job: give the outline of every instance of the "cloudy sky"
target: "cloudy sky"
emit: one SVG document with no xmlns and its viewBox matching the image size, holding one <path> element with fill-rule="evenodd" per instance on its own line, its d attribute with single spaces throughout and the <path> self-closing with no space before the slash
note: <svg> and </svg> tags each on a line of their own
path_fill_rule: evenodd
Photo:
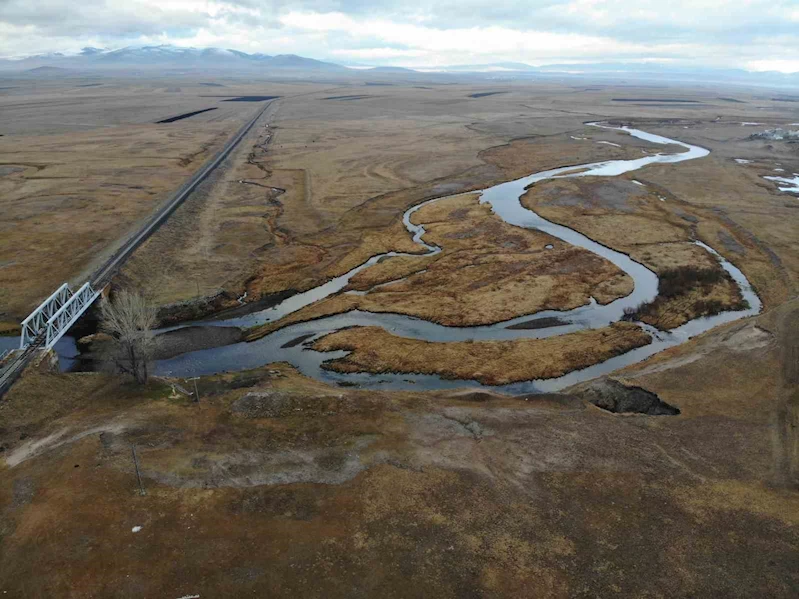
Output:
<svg viewBox="0 0 799 599">
<path fill-rule="evenodd" d="M 437 0 L 47 0 L 0 0 L 0 56 L 11 57 L 58 51 L 73 54 L 85 46 L 112 48 L 148 44 L 233 48 L 247 52 L 292 53 L 348 64 L 377 64 L 432 67 L 446 65 L 517 61 L 535 65 L 584 62 L 658 62 L 794 72 L 799 71 L 799 0 Z"/>
</svg>

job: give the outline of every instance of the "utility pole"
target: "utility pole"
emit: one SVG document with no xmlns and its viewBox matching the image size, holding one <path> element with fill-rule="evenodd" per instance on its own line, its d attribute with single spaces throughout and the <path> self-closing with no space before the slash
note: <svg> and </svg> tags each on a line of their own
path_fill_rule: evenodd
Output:
<svg viewBox="0 0 799 599">
<path fill-rule="evenodd" d="M 189 381 L 189 380 L 194 382 L 195 395 L 194 400 L 195 403 L 199 403 L 200 399 L 198 390 L 197 381 L 200 377 L 193 377 L 185 380 Z"/>
<path fill-rule="evenodd" d="M 137 477 L 140 493 L 141 497 L 142 496 L 146 495 L 143 485 L 139 469 L 137 457 L 135 449 L 135 445 L 132 444 L 131 447 L 136 476 Z"/>
</svg>

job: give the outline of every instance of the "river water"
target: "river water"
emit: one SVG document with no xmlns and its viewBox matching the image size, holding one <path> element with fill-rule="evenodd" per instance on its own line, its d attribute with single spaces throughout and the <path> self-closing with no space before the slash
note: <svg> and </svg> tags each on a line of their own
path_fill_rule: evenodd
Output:
<svg viewBox="0 0 799 599">
<path fill-rule="evenodd" d="M 605 305 L 599 305 L 593 299 L 586 305 L 567 311 L 548 310 L 487 326 L 467 327 L 447 327 L 405 315 L 354 311 L 286 327 L 255 341 L 190 352 L 154 364 L 156 374 L 181 377 L 248 369 L 279 361 L 289 362 L 305 375 L 334 384 L 354 384 L 369 388 L 400 389 L 487 388 L 474 380 L 446 380 L 437 376 L 412 374 L 338 374 L 321 367 L 325 361 L 345 356 L 347 352 L 316 352 L 308 347 L 319 337 L 343 328 L 355 326 L 379 326 L 397 336 L 439 342 L 552 337 L 586 329 L 601 328 L 620 320 L 625 309 L 656 298 L 658 286 L 657 274 L 624 254 L 602 245 L 567 227 L 550 222 L 521 204 L 521 197 L 532 184 L 548 179 L 593 176 L 612 177 L 658 163 L 675 163 L 702 158 L 710 153 L 706 149 L 627 127 L 617 128 L 594 123 L 598 127 L 622 130 L 632 136 L 655 144 L 680 146 L 686 150 L 675 154 L 655 154 L 632 160 L 618 160 L 568 166 L 541 172 L 481 190 L 480 202 L 490 204 L 494 213 L 508 223 L 521 227 L 541 230 L 570 244 L 584 248 L 610 261 L 633 278 L 634 292 Z M 705 244 L 695 242 L 713 255 L 738 284 L 750 308 L 695 319 L 668 333 L 637 322 L 652 336 L 652 343 L 584 369 L 553 379 L 528 381 L 489 388 L 496 391 L 512 394 L 555 391 L 637 362 L 721 324 L 760 313 L 761 303 L 742 272 Z M 407 210 L 402 221 L 425 254 L 388 253 L 377 255 L 348 272 L 322 285 L 291 297 L 272 308 L 237 318 L 200 323 L 206 326 L 227 326 L 250 327 L 274 321 L 344 289 L 354 275 L 388 256 L 427 256 L 440 252 L 440 248 L 424 242 L 425 227 L 411 223 L 411 215 L 425 205 L 448 198 L 437 198 Z M 556 318 L 565 324 L 537 329 L 516 329 L 507 327 L 539 318 Z M 283 347 L 303 335 L 308 339 L 291 347 Z"/>
</svg>

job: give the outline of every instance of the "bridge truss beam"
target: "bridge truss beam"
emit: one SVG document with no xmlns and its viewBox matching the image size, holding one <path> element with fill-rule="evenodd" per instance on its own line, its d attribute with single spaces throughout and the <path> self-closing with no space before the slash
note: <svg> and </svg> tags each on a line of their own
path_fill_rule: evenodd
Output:
<svg viewBox="0 0 799 599">
<path fill-rule="evenodd" d="M 55 344 L 81 316 L 100 294 L 92 288 L 91 284 L 87 282 L 74 294 L 67 284 L 64 284 L 23 321 L 20 342 L 20 350 L 32 344 L 40 335 L 44 337 L 43 342 L 46 349 L 52 348 Z"/>
</svg>

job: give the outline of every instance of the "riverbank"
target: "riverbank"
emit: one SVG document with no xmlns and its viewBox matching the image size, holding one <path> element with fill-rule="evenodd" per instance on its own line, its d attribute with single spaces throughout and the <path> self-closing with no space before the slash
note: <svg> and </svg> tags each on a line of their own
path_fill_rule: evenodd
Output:
<svg viewBox="0 0 799 599">
<path fill-rule="evenodd" d="M 396 337 L 380 328 L 352 328 L 335 332 L 321 338 L 311 346 L 315 351 L 328 352 L 342 350 L 349 352 L 345 357 L 324 362 L 324 368 L 342 373 L 401 374 L 416 374 L 433 375 L 446 379 L 473 379 L 485 385 L 502 385 L 539 379 L 551 379 L 591 366 L 650 343 L 652 338 L 638 326 L 628 323 L 614 323 L 609 328 L 579 332 L 542 339 L 522 339 L 511 341 L 472 341 L 441 343 Z"/>
</svg>

